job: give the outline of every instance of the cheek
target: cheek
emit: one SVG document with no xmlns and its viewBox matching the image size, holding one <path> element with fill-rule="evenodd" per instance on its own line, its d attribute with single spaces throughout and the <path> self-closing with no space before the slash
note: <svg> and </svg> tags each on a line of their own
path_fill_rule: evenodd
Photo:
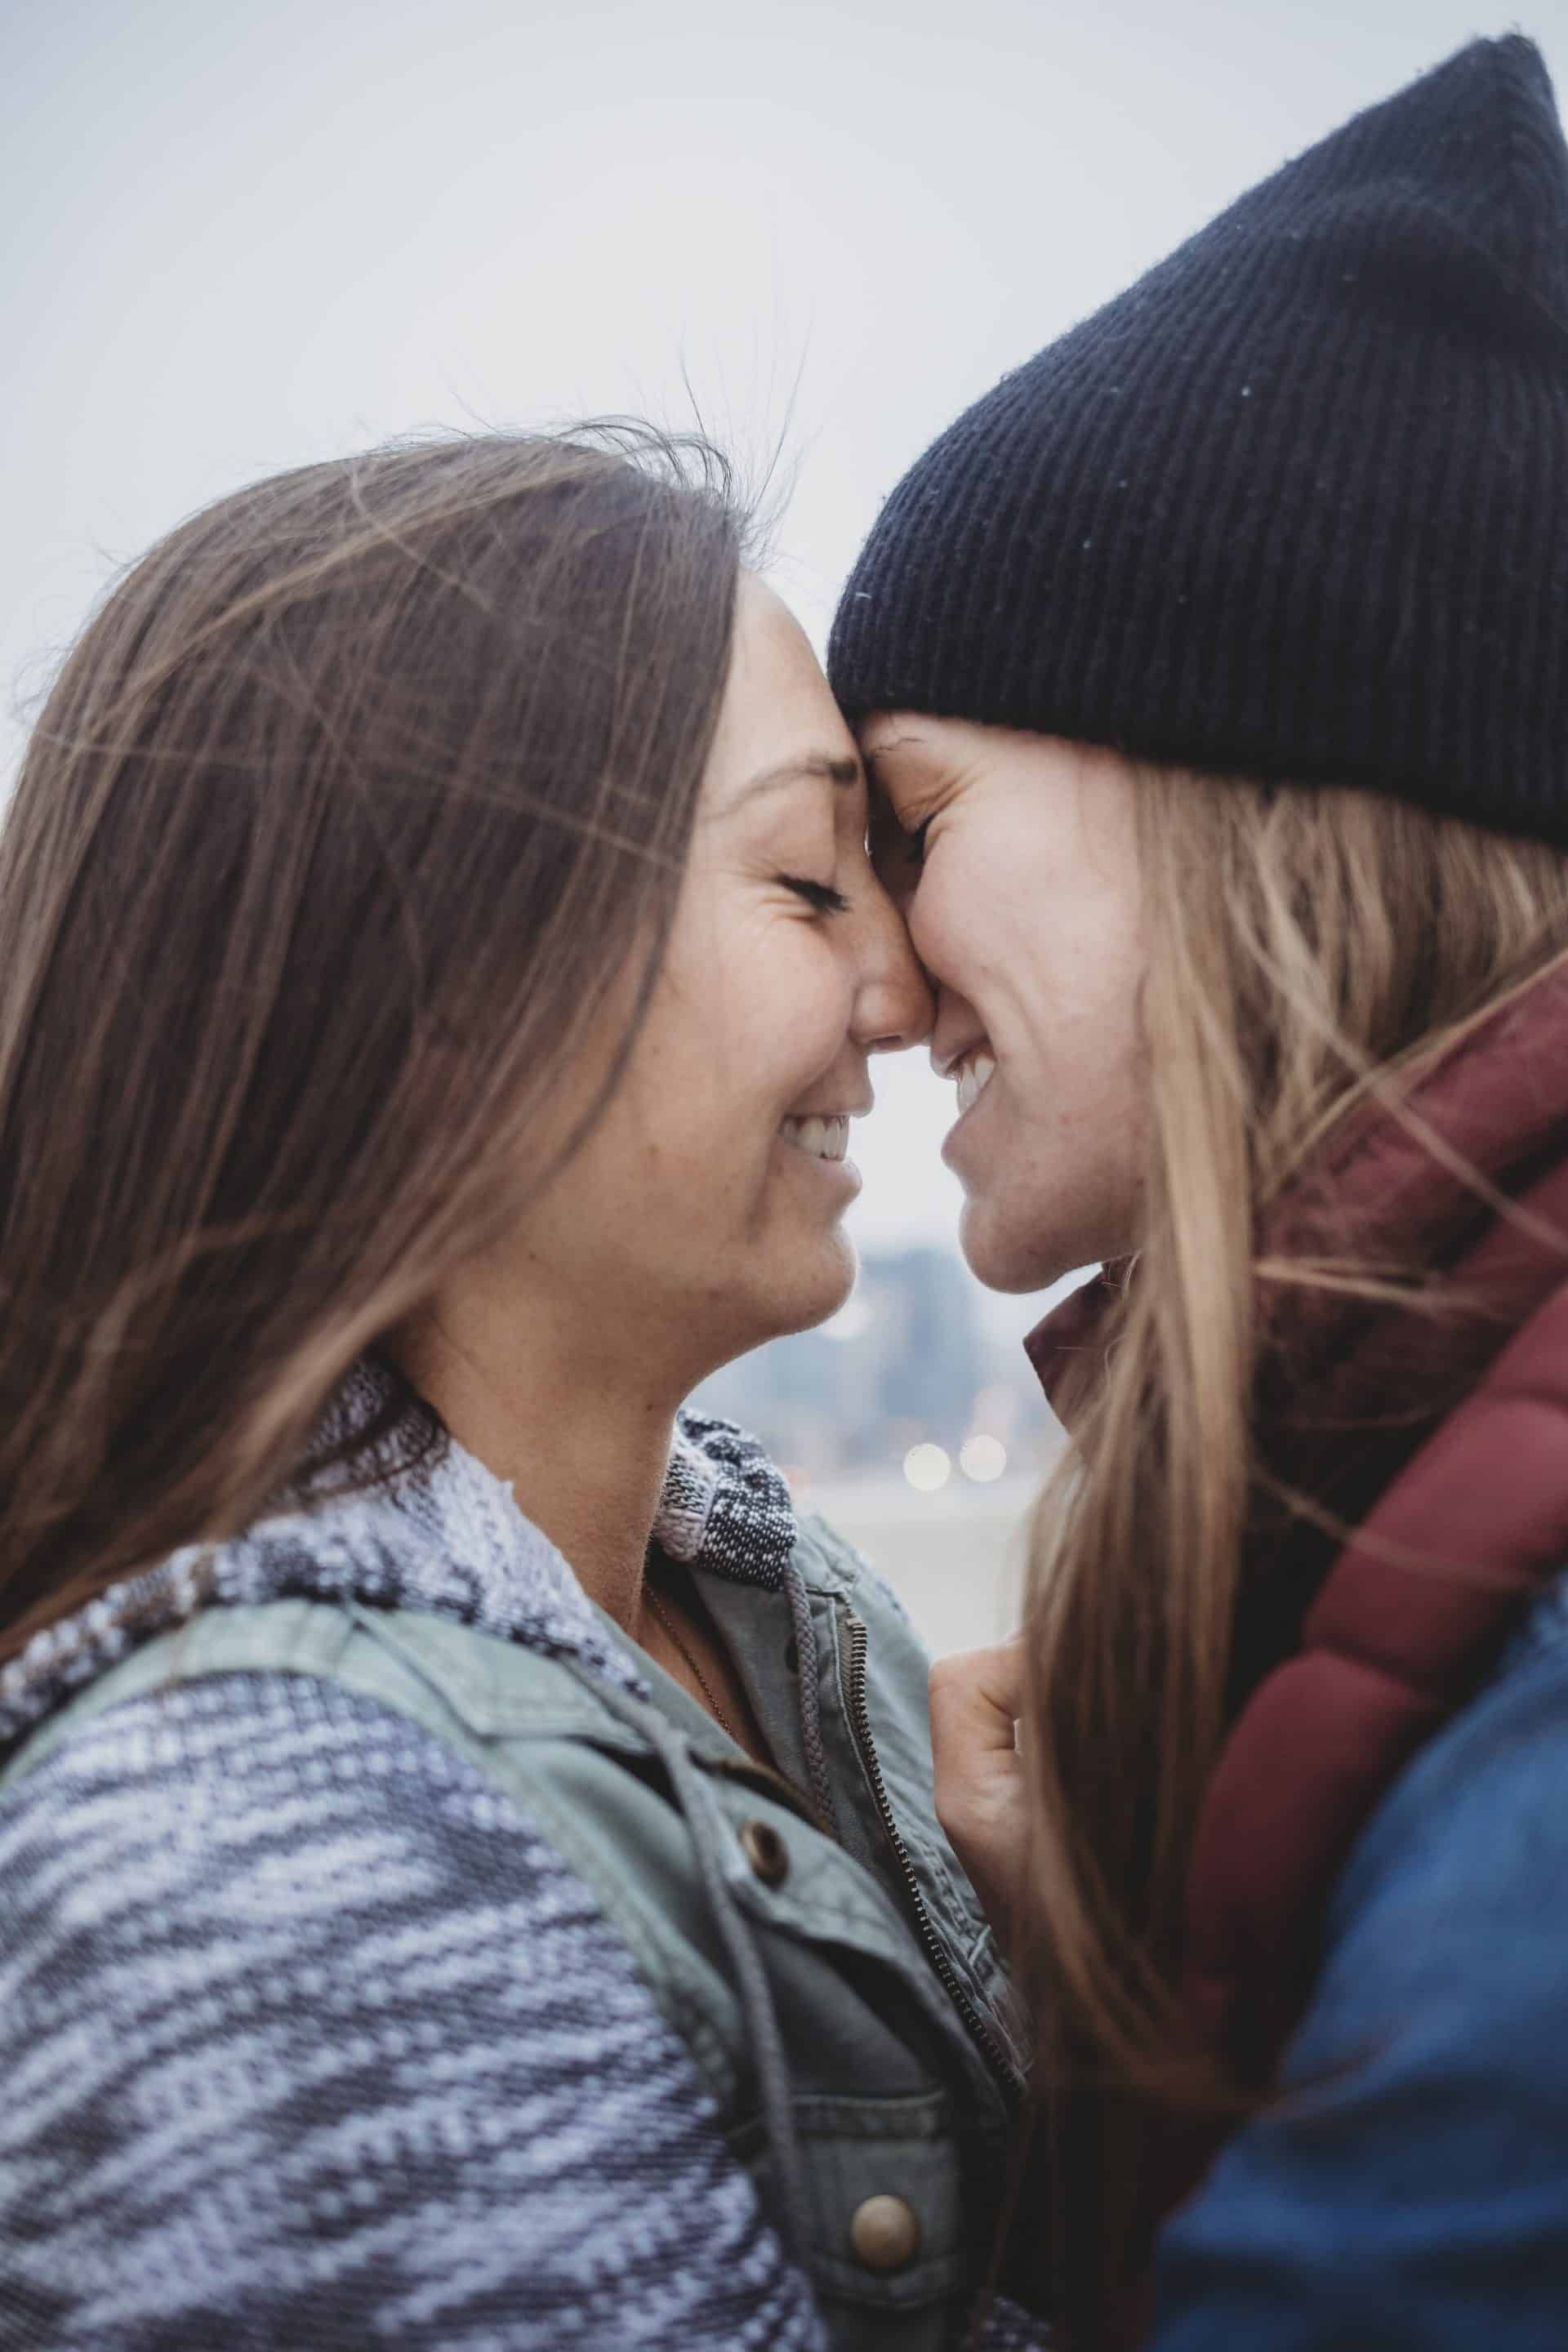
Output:
<svg viewBox="0 0 1568 2352">
<path fill-rule="evenodd" d="M 853 1015 L 854 997 L 850 975 L 830 936 L 831 917 L 816 925 L 786 917 L 757 924 L 744 954 L 735 957 L 709 990 L 703 1032 L 714 1056 L 725 1068 L 729 1087 L 742 1099 L 764 1103 L 782 1096 L 780 1109 L 788 1109 L 795 1096 L 830 1065 L 844 1045 Z"/>
<path fill-rule="evenodd" d="M 911 944 L 923 967 L 936 978 L 969 995 L 973 992 L 976 973 L 986 969 L 988 940 L 995 937 L 988 919 L 983 884 L 965 871 L 965 861 L 954 851 L 940 867 L 934 860 L 903 909 Z"/>
<path fill-rule="evenodd" d="M 910 940 L 918 958 L 932 978 L 966 999 L 999 1048 L 1004 1029 L 1016 1040 L 1018 1023 L 1007 1011 L 1009 1004 L 1048 1005 L 1054 992 L 1053 959 L 1042 950 L 1048 933 L 1042 924 L 1040 901 L 1015 872 L 997 874 L 985 860 L 967 855 L 964 844 L 943 845 L 907 911 Z"/>
<path fill-rule="evenodd" d="M 685 963 L 670 971 L 626 1086 L 643 1153 L 692 1182 L 749 1181 L 747 1172 L 772 1146 L 778 1124 L 840 1055 L 853 1013 L 853 993 L 830 943 L 805 925 L 776 921 L 751 926 L 748 937 L 728 940 L 728 955 L 699 971 Z"/>
<path fill-rule="evenodd" d="M 1140 1014 L 1138 971 L 1117 956 L 1113 942 L 1100 943 L 1064 926 L 1058 932 L 1036 941 L 998 1023 L 998 1053 L 1008 1072 L 1007 1096 L 1029 1129 L 1044 1127 L 1073 1158 L 1109 1168 L 1140 1149 L 1147 1069 Z"/>
</svg>

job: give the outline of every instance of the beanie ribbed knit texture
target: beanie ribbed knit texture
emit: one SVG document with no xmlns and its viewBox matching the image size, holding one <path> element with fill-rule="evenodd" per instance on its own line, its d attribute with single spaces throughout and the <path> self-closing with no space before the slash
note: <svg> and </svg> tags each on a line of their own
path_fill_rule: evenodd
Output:
<svg viewBox="0 0 1568 2352">
<path fill-rule="evenodd" d="M 1283 167 L 1102 310 L 1001 381 L 921 457 L 885 505 L 845 591 L 829 643 L 828 675 L 847 712 L 910 709 L 1111 745 L 1138 756 L 1268 779 L 1377 787 L 1441 812 L 1568 845 L 1568 151 L 1540 51 L 1518 36 L 1477 43 Z"/>
</svg>

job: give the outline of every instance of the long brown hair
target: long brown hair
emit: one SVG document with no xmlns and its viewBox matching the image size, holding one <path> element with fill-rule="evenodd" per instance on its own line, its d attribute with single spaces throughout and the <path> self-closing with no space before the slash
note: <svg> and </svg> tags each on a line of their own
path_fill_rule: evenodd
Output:
<svg viewBox="0 0 1568 2352">
<path fill-rule="evenodd" d="M 389 447 L 262 481 L 196 515 L 133 567 L 84 632 L 39 718 L 0 837 L 0 1656 L 132 1567 L 241 1527 L 300 1474 L 323 1403 L 347 1368 L 479 1246 L 574 1147 L 623 1067 L 667 938 L 729 659 L 746 520 L 716 451 L 631 425 L 530 437 L 490 435 Z M 556 1076 L 592 1041 L 604 1070 L 594 1104 L 567 1135 L 551 1111 Z"/>
<path fill-rule="evenodd" d="M 1033 1841 L 1026 1969 L 1039 2031 L 1038 2077 L 1053 2128 L 1062 2292 L 1085 2347 L 1123 2259 L 1147 2125 L 1163 2112 L 1238 2095 L 1192 2043 L 1177 2001 L 1186 1884 L 1198 1810 L 1229 1720 L 1234 1632 L 1251 1512 L 1263 1482 L 1254 1409 L 1262 1297 L 1270 1300 L 1270 1345 L 1293 1297 L 1338 1287 L 1377 1297 L 1388 1276 L 1378 1264 L 1278 1265 L 1258 1256 L 1265 1213 L 1356 1104 L 1375 1097 L 1398 1116 L 1408 1077 L 1568 950 L 1568 856 L 1536 843 L 1505 838 L 1364 791 L 1277 789 L 1153 769 L 1139 779 L 1139 841 L 1148 951 L 1142 1013 L 1151 1100 L 1140 1254 L 1073 1414 L 1076 1444 L 1047 1488 L 1034 1524 L 1026 1607 Z M 1419 1269 L 1400 1269 L 1396 1296 L 1420 1310 Z"/>
</svg>

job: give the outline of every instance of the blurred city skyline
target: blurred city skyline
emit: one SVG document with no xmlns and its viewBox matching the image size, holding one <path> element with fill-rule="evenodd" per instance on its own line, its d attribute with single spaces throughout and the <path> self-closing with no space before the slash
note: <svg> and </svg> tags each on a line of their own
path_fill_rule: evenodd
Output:
<svg viewBox="0 0 1568 2352">
<path fill-rule="evenodd" d="M 819 1512 L 888 1576 L 934 1654 L 999 1637 L 1017 1623 L 1029 1510 L 1064 1438 L 1011 1327 L 986 1313 L 987 1297 L 944 1246 L 867 1251 L 856 1295 L 826 1325 L 755 1349 L 704 1382 L 690 1402 L 736 1420 L 758 1435 L 788 1480 L 798 1509 Z"/>
<path fill-rule="evenodd" d="M 742 1356 L 702 1384 L 691 1402 L 736 1419 L 756 1433 L 801 1493 L 824 1481 L 874 1475 L 900 1477 L 918 1494 L 989 1486 L 1007 1475 L 1034 1477 L 1056 1454 L 1058 1439 L 1030 1366 L 1012 1334 L 991 1328 L 981 1305 L 984 1295 L 940 1244 L 892 1251 L 867 1251 L 855 1296 L 828 1323 Z"/>
<path fill-rule="evenodd" d="M 958 14 L 932 0 L 667 0 L 657 9 L 608 0 L 543 9 L 522 0 L 261 0 L 241 11 L 202 0 L 16 0 L 0 32 L 0 181 L 11 226 L 0 265 L 10 337 L 0 387 L 6 530 L 0 540 L 0 791 L 20 749 L 26 710 L 112 572 L 196 505 L 258 474 L 429 426 L 521 425 L 618 409 L 705 424 L 755 464 L 778 447 L 795 494 L 779 523 L 776 581 L 821 644 L 837 587 L 882 497 L 923 443 L 1001 373 L 1106 299 L 1253 180 L 1480 31 L 1507 30 L 1514 8 L 1478 11 L 1474 1 L 1169 0 L 973 0 Z M 851 1146 L 867 1179 L 851 1226 L 868 1251 L 954 1244 L 959 1192 L 936 1154 L 952 1100 L 917 1055 L 877 1066 L 879 1108 Z M 1564 0 L 1534 0 L 1521 18 L 1568 80 Z M 1038 1302 L 984 1301 L 988 1333 L 1021 1333 Z"/>
</svg>

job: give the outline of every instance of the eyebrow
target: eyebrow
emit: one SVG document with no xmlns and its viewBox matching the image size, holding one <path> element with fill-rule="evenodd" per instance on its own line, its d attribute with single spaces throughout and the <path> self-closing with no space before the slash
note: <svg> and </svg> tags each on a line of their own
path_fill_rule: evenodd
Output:
<svg viewBox="0 0 1568 2352">
<path fill-rule="evenodd" d="M 817 752 L 793 759 L 752 777 L 736 793 L 729 804 L 733 808 L 765 792 L 804 779 L 825 779 L 842 790 L 858 788 L 864 780 L 861 763 L 857 757 Z"/>
<path fill-rule="evenodd" d="M 918 737 L 906 732 L 889 736 L 868 748 L 863 747 L 861 756 L 868 777 L 874 781 L 879 764 L 910 745 L 921 741 Z"/>
</svg>

